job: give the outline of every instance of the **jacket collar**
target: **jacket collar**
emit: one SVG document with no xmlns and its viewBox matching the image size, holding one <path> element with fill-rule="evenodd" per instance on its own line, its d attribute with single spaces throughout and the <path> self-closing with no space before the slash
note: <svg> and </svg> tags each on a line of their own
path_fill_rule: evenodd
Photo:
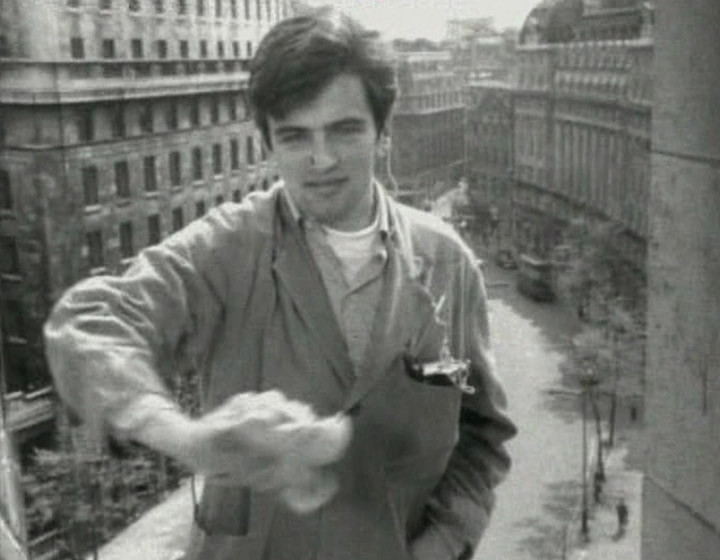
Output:
<svg viewBox="0 0 720 560">
<path fill-rule="evenodd" d="M 437 333 L 442 327 L 438 321 L 435 310 L 436 304 L 427 287 L 432 264 L 419 256 L 415 250 L 410 230 L 396 202 L 378 185 L 378 207 L 384 214 L 385 234 L 388 257 L 380 299 L 368 343 L 371 348 L 356 377 L 341 328 L 336 319 L 319 270 L 306 243 L 301 219 L 283 188 L 277 187 L 277 216 L 275 234 L 273 268 L 283 286 L 288 292 L 314 339 L 318 350 L 324 354 L 342 385 L 348 388 L 345 409 L 349 409 L 359 402 L 388 371 L 390 366 L 406 350 L 412 352 L 418 341 L 418 336 L 426 337 L 428 333 Z"/>
</svg>

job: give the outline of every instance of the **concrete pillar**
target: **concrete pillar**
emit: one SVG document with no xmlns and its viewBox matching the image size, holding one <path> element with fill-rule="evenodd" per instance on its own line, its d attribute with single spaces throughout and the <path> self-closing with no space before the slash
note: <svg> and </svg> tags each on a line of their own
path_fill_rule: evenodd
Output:
<svg viewBox="0 0 720 560">
<path fill-rule="evenodd" d="M 720 90 L 720 2 L 716 0 L 658 0 L 655 34 L 652 177 L 650 203 L 647 398 L 647 457 L 643 504 L 643 560 L 706 560 L 717 557 L 720 549 L 720 406 L 720 110 L 717 103 Z"/>
</svg>

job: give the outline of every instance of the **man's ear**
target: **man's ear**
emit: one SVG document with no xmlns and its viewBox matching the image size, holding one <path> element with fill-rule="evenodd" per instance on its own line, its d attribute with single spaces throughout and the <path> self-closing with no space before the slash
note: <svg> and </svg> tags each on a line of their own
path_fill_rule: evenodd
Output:
<svg viewBox="0 0 720 560">
<path fill-rule="evenodd" d="M 391 151 L 392 145 L 391 141 L 391 137 L 388 131 L 382 131 L 377 141 L 376 150 L 377 156 L 383 158 L 389 155 Z"/>
</svg>

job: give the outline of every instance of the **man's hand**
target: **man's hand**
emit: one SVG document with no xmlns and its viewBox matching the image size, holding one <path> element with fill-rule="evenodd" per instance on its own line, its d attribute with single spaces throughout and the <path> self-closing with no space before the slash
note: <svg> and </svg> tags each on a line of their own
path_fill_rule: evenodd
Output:
<svg viewBox="0 0 720 560">
<path fill-rule="evenodd" d="M 351 425 L 348 418 L 341 416 L 319 419 L 308 405 L 286 399 L 278 390 L 262 393 L 245 393 L 236 395 L 208 414 L 190 422 L 182 460 L 196 472 L 204 475 L 214 483 L 247 485 L 257 490 L 276 491 L 291 508 L 301 512 L 314 510 L 330 500 L 337 490 L 337 482 L 328 466 L 340 459 L 344 454 L 351 438 Z"/>
</svg>

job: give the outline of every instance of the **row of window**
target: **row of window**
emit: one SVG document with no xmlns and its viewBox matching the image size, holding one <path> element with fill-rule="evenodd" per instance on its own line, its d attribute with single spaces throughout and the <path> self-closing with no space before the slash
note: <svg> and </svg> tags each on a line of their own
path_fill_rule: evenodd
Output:
<svg viewBox="0 0 720 560">
<path fill-rule="evenodd" d="M 102 59 L 111 60 L 117 58 L 116 39 L 107 38 L 101 40 L 99 55 Z M 85 41 L 83 37 L 70 37 L 70 53 L 72 58 L 78 60 L 86 59 Z M 130 40 L 130 54 L 132 59 L 140 60 L 145 57 L 146 51 L 143 39 L 135 38 Z M 170 54 L 168 41 L 163 39 L 154 41 L 153 55 L 160 59 L 168 59 Z M 190 42 L 184 39 L 178 42 L 178 50 L 176 58 L 185 59 L 190 59 Z M 198 42 L 197 58 L 208 58 L 209 54 L 208 41 L 203 39 Z M 215 54 L 218 59 L 226 58 L 226 42 L 219 40 L 216 44 Z M 237 59 L 243 57 L 239 41 L 231 41 L 232 57 Z M 253 41 L 246 41 L 245 48 L 245 57 L 250 59 L 253 55 Z"/>
<path fill-rule="evenodd" d="M 137 130 L 141 133 L 151 134 L 156 131 L 156 115 L 159 109 L 164 112 L 165 130 L 172 131 L 180 129 L 182 122 L 187 122 L 190 127 L 197 127 L 207 124 L 221 124 L 221 107 L 226 106 L 225 114 L 229 121 L 236 121 L 247 116 L 247 110 L 244 100 L 240 100 L 240 110 L 238 110 L 238 100 L 236 95 L 231 94 L 224 101 L 221 95 L 216 94 L 209 97 L 208 109 L 209 123 L 204 122 L 201 116 L 201 101 L 200 96 L 190 97 L 187 104 L 187 121 L 181 119 L 181 103 L 173 100 L 162 103 L 162 108 L 148 101 L 142 104 L 137 115 Z M 110 137 L 116 139 L 125 138 L 128 134 L 128 124 L 126 116 L 125 106 L 121 101 L 104 105 L 90 105 L 76 109 L 76 124 L 78 142 L 93 142 L 96 138 L 95 118 L 106 118 L 110 125 Z M 108 115 L 96 115 L 94 109 L 98 107 L 107 111 Z"/>
<path fill-rule="evenodd" d="M 81 168 L 81 179 L 86 207 L 99 204 L 99 181 L 98 166 L 91 165 Z M 130 179 L 130 169 L 127 159 L 114 162 L 114 181 L 117 198 L 126 199 L 131 198 Z M 145 192 L 153 192 L 158 190 L 158 157 L 153 155 L 143 157 L 143 183 Z M 168 153 L 168 172 L 169 182 L 172 187 L 180 187 L 183 183 L 183 154 L 178 151 Z M 13 210 L 14 206 L 13 192 L 9 173 L 4 169 L 0 169 L 0 210 Z M 205 177 L 205 165 L 202 147 L 194 147 L 191 151 L 191 177 L 193 182 L 202 181 Z M 211 162 L 213 176 L 221 176 L 224 172 L 224 153 L 222 144 L 214 143 L 211 149 Z M 239 139 L 234 138 L 229 141 L 229 162 L 231 171 L 239 171 L 241 163 Z M 246 164 L 251 165 L 255 164 L 255 145 L 253 137 L 246 137 Z"/>
<path fill-rule="evenodd" d="M 99 182 L 97 165 L 82 167 L 81 172 L 85 206 L 93 206 L 99 204 Z M 114 162 L 114 180 L 117 198 L 127 199 L 131 197 L 129 165 L 127 159 Z M 143 183 L 145 192 L 154 192 L 158 190 L 158 157 L 153 155 L 143 157 Z M 182 162 L 182 153 L 178 151 L 168 153 L 168 174 L 170 186 L 175 187 L 181 187 L 183 183 Z M 193 182 L 198 182 L 203 180 L 205 176 L 203 151 L 202 147 L 193 147 L 190 153 L 191 161 L 191 178 Z M 222 175 L 224 171 L 223 158 L 223 146 L 219 143 L 214 143 L 211 149 L 212 172 L 215 177 Z M 231 139 L 229 143 L 230 169 L 235 171 L 240 169 L 240 143 L 238 139 Z M 246 144 L 246 156 L 248 164 L 254 164 L 254 143 L 252 137 L 248 137 Z"/>
<path fill-rule="evenodd" d="M 86 232 L 86 241 L 88 264 L 91 270 L 103 269 L 106 265 L 105 254 L 105 246 L 103 242 L 103 233 L 99 230 Z M 118 226 L 120 259 L 130 259 L 136 255 L 138 248 L 133 221 L 123 221 Z M 152 214 L 147 217 L 147 237 L 145 246 L 153 246 L 162 240 L 161 214 Z M 179 231 L 186 225 L 186 219 L 183 207 L 178 206 L 172 209 L 171 218 L 171 228 L 172 233 Z M 195 218 L 201 218 L 206 212 L 206 200 L 197 200 L 195 204 Z M 237 189 L 232 192 L 232 200 L 238 203 L 241 199 L 241 191 Z M 223 195 L 219 195 L 215 197 L 215 205 L 221 205 L 224 201 Z"/>
<path fill-rule="evenodd" d="M 211 6 L 211 0 L 194 0 L 194 14 L 201 18 L 213 14 L 215 18 L 221 18 L 229 15 L 236 20 L 239 16 L 239 0 L 215 0 Z M 113 9 L 113 4 L 119 7 L 125 5 L 130 12 L 137 13 L 141 12 L 143 7 L 141 0 L 90 0 L 67 0 L 66 5 L 70 8 L 76 9 L 86 6 L 96 5 L 100 10 L 107 11 Z M 162 15 L 174 10 L 177 15 L 184 16 L 191 12 L 191 0 L 152 0 L 148 5 L 152 4 L 152 11 L 157 15 Z M 263 14 L 269 22 L 274 12 L 276 17 L 287 15 L 285 4 L 282 0 L 255 0 L 255 14 L 258 20 L 262 20 Z M 252 0 L 243 0 L 244 16 L 247 21 L 251 18 Z"/>
</svg>

